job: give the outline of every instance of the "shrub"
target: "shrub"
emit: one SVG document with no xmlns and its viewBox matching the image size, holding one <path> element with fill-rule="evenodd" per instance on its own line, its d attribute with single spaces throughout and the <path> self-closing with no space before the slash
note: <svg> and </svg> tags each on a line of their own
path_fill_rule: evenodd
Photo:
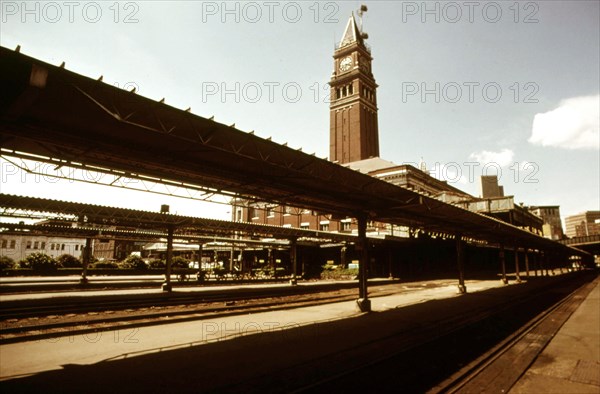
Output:
<svg viewBox="0 0 600 394">
<path fill-rule="evenodd" d="M 13 259 L 7 256 L 0 256 L 0 270 L 3 270 L 12 269 L 15 267 L 15 263 Z"/>
<path fill-rule="evenodd" d="M 31 268 L 29 262 L 25 259 L 21 259 L 16 263 L 16 267 L 15 268 L 25 269 L 29 269 Z"/>
<path fill-rule="evenodd" d="M 65 268 L 77 268 L 82 267 L 82 262 L 77 258 L 72 255 L 68 254 L 62 254 L 56 259 L 59 265 Z"/>
<path fill-rule="evenodd" d="M 132 269 L 143 270 L 148 268 L 148 266 L 146 263 L 140 256 L 136 255 L 130 255 L 124 260 L 122 264 L 127 266 Z"/>
<path fill-rule="evenodd" d="M 150 261 L 148 265 L 149 265 L 149 268 L 154 269 L 164 269 L 166 266 L 164 260 L 156 259 L 157 260 Z"/>
<path fill-rule="evenodd" d="M 50 256 L 42 253 L 34 253 L 24 258 L 28 266 L 35 271 L 42 272 L 47 272 L 56 271 L 58 265 L 57 261 Z"/>
<path fill-rule="evenodd" d="M 97 269 L 112 269 L 119 268 L 118 264 L 114 262 L 106 261 L 100 261 L 93 264 L 92 263 L 92 268 Z"/>
<path fill-rule="evenodd" d="M 118 262 L 116 263 L 119 269 L 131 269 L 132 267 L 128 262 L 124 260 L 125 261 Z"/>
<path fill-rule="evenodd" d="M 171 263 L 172 268 L 189 268 L 189 260 L 185 258 L 180 256 L 177 256 L 172 259 L 172 265 Z"/>
<path fill-rule="evenodd" d="M 333 268 L 330 266 L 324 266 L 321 274 L 321 278 L 324 279 L 343 280 L 354 279 L 358 274 L 358 269 L 355 268 L 351 269 L 337 268 Z"/>
</svg>

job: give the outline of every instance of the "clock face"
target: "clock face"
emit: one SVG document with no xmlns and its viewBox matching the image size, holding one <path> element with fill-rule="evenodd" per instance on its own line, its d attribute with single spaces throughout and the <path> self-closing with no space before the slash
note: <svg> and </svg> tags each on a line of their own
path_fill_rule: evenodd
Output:
<svg viewBox="0 0 600 394">
<path fill-rule="evenodd" d="M 350 69 L 352 64 L 352 58 L 350 56 L 343 58 L 340 62 L 339 67 L 340 71 L 346 71 Z"/>
</svg>

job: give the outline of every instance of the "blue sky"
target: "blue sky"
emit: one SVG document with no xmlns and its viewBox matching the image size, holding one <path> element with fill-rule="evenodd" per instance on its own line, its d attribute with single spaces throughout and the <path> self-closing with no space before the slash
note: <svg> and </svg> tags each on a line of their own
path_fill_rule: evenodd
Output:
<svg viewBox="0 0 600 394">
<path fill-rule="evenodd" d="M 466 191 L 478 196 L 481 170 L 493 175 L 500 168 L 500 181 L 507 194 L 528 205 L 560 205 L 562 216 L 600 208 L 598 111 L 600 14 L 599 1 L 471 2 L 373 2 L 366 2 L 369 9 L 364 18 L 364 31 L 368 33 L 373 57 L 373 73 L 379 85 L 378 94 L 381 157 L 396 163 L 418 163 L 422 158 L 435 177 L 444 178 Z M 328 82 L 332 71 L 334 42 L 340 38 L 350 13 L 359 8 L 360 2 L 74 2 L 73 6 L 54 2 L 3 2 L 0 45 L 13 49 L 18 43 L 23 53 L 57 65 L 65 60 L 67 69 L 122 87 L 136 86 L 138 94 L 158 100 L 165 96 L 166 103 L 192 112 L 244 130 L 327 157 L 329 144 Z M 180 213 L 226 218 L 227 207 L 208 207 L 186 200 L 136 194 L 134 199 L 125 191 L 70 182 L 52 182 L 15 174 L 10 164 L 3 161 L 2 192 L 156 210 L 165 202 Z"/>
</svg>

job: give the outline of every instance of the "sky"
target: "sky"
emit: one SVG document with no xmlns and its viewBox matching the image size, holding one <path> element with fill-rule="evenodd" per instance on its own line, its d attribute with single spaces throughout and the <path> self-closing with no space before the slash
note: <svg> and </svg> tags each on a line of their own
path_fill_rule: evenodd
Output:
<svg viewBox="0 0 600 394">
<path fill-rule="evenodd" d="M 559 205 L 563 217 L 584 211 L 600 209 L 599 102 L 600 80 L 600 1 L 540 1 L 454 2 L 370 1 L 362 22 L 374 57 L 372 68 L 378 87 L 380 157 L 398 164 L 424 162 L 432 175 L 476 196 L 480 195 L 480 174 L 498 175 L 506 194 L 527 205 Z M 333 50 L 350 16 L 362 3 L 354 1 L 243 2 L 157 1 L 115 2 L 41 2 L 1 1 L 0 45 L 12 49 L 20 44 L 22 53 L 56 65 L 65 62 L 66 69 L 127 89 L 136 88 L 136 93 L 184 109 L 191 107 L 192 112 L 255 134 L 325 158 L 329 155 L 329 81 L 333 68 Z M 230 208 L 224 204 L 210 205 L 194 201 L 23 174 L 13 164 L 0 160 L 0 192 L 157 211 L 161 204 L 170 204 L 172 213 L 228 219 Z"/>
</svg>

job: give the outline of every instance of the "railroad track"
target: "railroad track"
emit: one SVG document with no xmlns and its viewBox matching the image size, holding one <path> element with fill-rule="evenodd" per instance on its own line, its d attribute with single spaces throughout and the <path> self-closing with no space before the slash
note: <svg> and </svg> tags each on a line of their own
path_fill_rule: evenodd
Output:
<svg viewBox="0 0 600 394">
<path fill-rule="evenodd" d="M 80 300 L 72 304 L 60 302 L 54 305 L 38 305 L 32 306 L 27 303 L 23 305 L 2 306 L 2 318 L 0 322 L 0 344 L 36 339 L 40 339 L 108 330 L 114 327 L 137 327 L 165 323 L 164 318 L 169 318 L 169 323 L 182 322 L 217 315 L 221 316 L 244 313 L 255 313 L 267 310 L 295 308 L 356 299 L 356 289 L 348 284 L 334 284 L 325 290 L 308 286 L 276 289 L 255 289 L 229 294 L 218 293 L 170 296 L 162 294 L 148 298 L 130 300 L 121 298 L 111 301 L 99 301 L 82 304 Z M 397 292 L 394 287 L 379 286 L 372 290 L 371 297 L 385 296 Z M 38 317 L 52 317 L 51 321 L 38 319 Z"/>
<path fill-rule="evenodd" d="M 597 279 L 579 288 L 562 300 L 545 310 L 488 352 L 441 384 L 430 390 L 430 394 L 446 393 L 448 394 L 478 392 L 508 392 L 544 349 L 557 332 L 586 297 L 598 283 Z M 510 364 L 510 368 L 504 367 Z"/>
<path fill-rule="evenodd" d="M 87 291 L 129 289 L 134 288 L 156 288 L 161 286 L 164 282 L 164 278 L 144 278 L 140 279 L 134 278 L 104 279 L 94 278 L 84 285 L 79 282 L 79 278 L 74 278 L 60 281 L 56 280 L 45 280 L 17 281 L 4 278 L 0 282 L 0 295 L 17 294 L 25 294 L 33 292 L 74 291 Z M 192 287 L 200 285 L 207 287 L 229 285 L 246 285 L 267 284 L 284 283 L 288 282 L 290 278 L 283 277 L 263 279 L 241 279 L 231 278 L 219 279 L 211 278 L 199 283 L 193 276 L 188 275 L 186 279 L 182 280 L 175 276 L 172 277 L 172 285 L 179 288 Z"/>
<path fill-rule="evenodd" d="M 270 297 L 281 297 L 308 294 L 318 291 L 332 291 L 346 289 L 352 289 L 356 287 L 356 283 L 341 283 L 314 288 L 310 286 L 288 286 L 269 288 L 239 288 L 228 291 L 222 289 L 197 292 L 184 292 L 120 295 L 112 295 L 89 297 L 58 296 L 36 300 L 32 299 L 12 301 L 3 301 L 0 305 L 0 320 L 19 319 L 51 315 L 61 315 L 113 310 L 137 309 L 152 307 L 161 307 L 186 304 L 211 303 L 234 301 L 249 299 L 258 299 Z"/>
<path fill-rule="evenodd" d="M 271 372 L 268 378 L 269 385 L 280 387 L 283 391 L 299 393 L 323 392 L 366 391 L 376 389 L 380 392 L 422 393 L 472 392 L 473 386 L 463 390 L 469 382 L 462 383 L 466 377 L 480 370 L 511 346 L 510 341 L 496 345 L 541 311 L 535 309 L 543 308 L 542 315 L 547 316 L 578 296 L 569 295 L 590 281 L 589 276 L 576 275 L 562 282 L 551 280 L 545 285 L 533 287 L 530 295 L 522 292 L 501 302 L 477 309 L 468 309 L 435 322 L 409 324 L 408 328 L 395 332 L 391 335 L 362 343 L 312 361 L 306 364 Z M 251 392 L 260 392 L 269 388 L 263 384 L 267 376 L 260 376 L 254 379 L 219 388 L 224 392 L 235 392 L 244 388 L 252 387 Z M 491 348 L 494 354 L 483 358 L 467 368 L 464 374 L 445 381 L 451 375 Z M 528 323 L 515 337 L 527 336 L 525 331 L 534 326 L 541 317 Z M 435 386 L 439 382 L 445 382 L 440 386 Z"/>
</svg>

